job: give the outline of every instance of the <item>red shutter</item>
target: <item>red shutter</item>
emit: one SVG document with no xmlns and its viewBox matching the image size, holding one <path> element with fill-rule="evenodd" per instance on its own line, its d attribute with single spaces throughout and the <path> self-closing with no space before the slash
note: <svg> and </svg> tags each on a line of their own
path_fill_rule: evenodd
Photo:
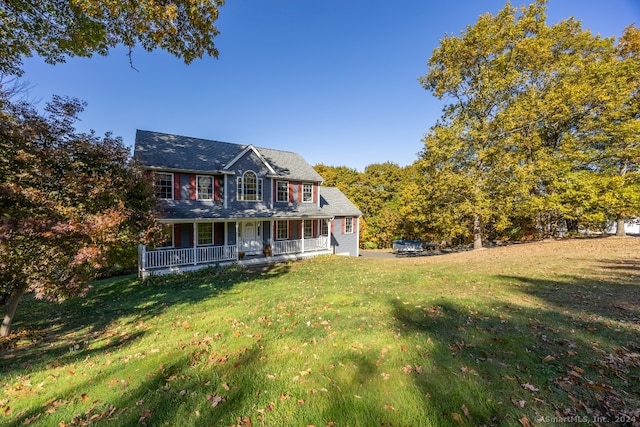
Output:
<svg viewBox="0 0 640 427">
<path fill-rule="evenodd" d="M 174 247 L 178 248 L 181 247 L 182 238 L 181 231 L 181 224 L 174 224 Z"/>
<path fill-rule="evenodd" d="M 221 185 L 221 181 L 222 177 L 216 176 L 214 178 L 214 201 L 220 201 L 221 197 L 221 190 L 220 192 Z"/>
<path fill-rule="evenodd" d="M 224 243 L 224 223 L 219 222 L 215 222 L 217 223 L 214 223 L 214 244 L 217 245 L 223 245 Z"/>
<path fill-rule="evenodd" d="M 303 185 L 304 184 L 300 183 L 298 185 L 298 203 L 302 203 L 303 201 Z"/>
<path fill-rule="evenodd" d="M 194 245 L 194 235 L 193 237 L 194 229 L 194 224 L 192 223 L 193 224 L 188 224 L 186 228 L 187 228 L 189 235 L 189 244 L 192 248 Z"/>
<path fill-rule="evenodd" d="M 313 203 L 318 203 L 318 186 L 317 184 L 313 184 L 312 190 L 313 192 Z"/>
<path fill-rule="evenodd" d="M 293 188 L 294 189 L 293 183 L 287 182 L 289 197 L 289 202 L 293 202 L 294 200 Z"/>
<path fill-rule="evenodd" d="M 192 174 L 189 177 L 190 180 L 189 195 L 190 200 L 196 200 L 196 175 Z"/>
<path fill-rule="evenodd" d="M 181 198 L 181 190 L 180 173 L 174 173 L 173 180 L 173 184 L 174 190 L 173 188 L 174 198 L 176 200 L 180 200 Z"/>
<path fill-rule="evenodd" d="M 274 179 L 272 179 L 273 185 L 272 197 L 272 201 L 274 204 L 277 200 L 277 181 Z"/>
</svg>

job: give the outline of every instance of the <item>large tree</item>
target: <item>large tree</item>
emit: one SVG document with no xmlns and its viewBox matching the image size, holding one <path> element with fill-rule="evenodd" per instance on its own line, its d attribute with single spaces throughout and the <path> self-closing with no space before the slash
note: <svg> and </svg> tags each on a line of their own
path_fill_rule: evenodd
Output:
<svg viewBox="0 0 640 427">
<path fill-rule="evenodd" d="M 129 164 L 129 151 L 119 138 L 76 133 L 72 125 L 84 105 L 77 100 L 55 97 L 42 114 L 27 103 L 11 101 L 6 91 L 0 91 L 0 292 L 6 315 L 0 329 L 0 336 L 7 336 L 18 304 L 24 293 L 31 292 L 38 298 L 57 300 L 83 293 L 100 268 L 113 262 L 113 256 L 124 246 L 133 244 L 141 238 L 141 233 L 151 231 L 155 223 L 152 212 L 155 203 L 151 186 L 137 169 Z"/>
<path fill-rule="evenodd" d="M 0 73 L 11 74 L 21 74 L 22 58 L 36 54 L 50 63 L 64 62 L 66 56 L 89 57 L 96 53 L 106 55 L 111 48 L 121 44 L 129 48 L 129 54 L 137 44 L 149 51 L 159 48 L 169 52 L 188 63 L 205 55 L 218 56 L 213 40 L 218 31 L 214 24 L 218 16 L 218 9 L 224 4 L 224 0 L 169 0 L 165 1 L 145 0 L 130 1 L 120 0 L 41 0 L 35 1 L 3 0 L 0 5 Z"/>
<path fill-rule="evenodd" d="M 602 194 L 613 181 L 602 178 L 607 164 L 621 164 L 616 158 L 629 151 L 612 147 L 614 142 L 630 144 L 638 140 L 637 117 L 633 105 L 637 92 L 638 70 L 628 58 L 633 32 L 628 36 L 627 50 L 618 52 L 613 39 L 602 38 L 582 29 L 579 22 L 570 18 L 548 27 L 546 21 L 546 0 L 539 0 L 525 8 L 517 9 L 508 5 L 495 15 L 485 14 L 459 36 L 446 36 L 430 58 L 428 73 L 420 79 L 424 87 L 446 102 L 443 116 L 425 138 L 425 148 L 419 163 L 425 175 L 425 210 L 437 216 L 440 230 L 473 237 L 475 248 L 481 247 L 484 235 L 528 223 L 539 235 L 552 234 L 559 223 L 580 224 L 604 223 L 605 218 Z M 625 213 L 638 212 L 637 204 L 627 203 Z M 624 119 L 612 120 L 624 106 Z"/>
</svg>

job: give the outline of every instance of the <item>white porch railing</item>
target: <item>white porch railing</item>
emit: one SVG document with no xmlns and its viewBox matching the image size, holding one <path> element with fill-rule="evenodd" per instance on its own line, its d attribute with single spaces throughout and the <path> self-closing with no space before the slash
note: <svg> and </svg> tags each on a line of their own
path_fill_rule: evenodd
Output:
<svg viewBox="0 0 640 427">
<path fill-rule="evenodd" d="M 238 247 L 235 245 L 217 246 L 205 246 L 193 248 L 158 249 L 148 250 L 142 245 L 139 246 L 139 262 L 140 270 L 145 271 L 155 269 L 186 266 L 238 260 Z M 273 242 L 272 251 L 273 255 L 297 254 L 324 250 L 328 249 L 328 236 L 320 236 L 315 238 L 308 238 L 302 239 L 277 241 Z"/>
<path fill-rule="evenodd" d="M 237 249 L 235 245 L 228 245 L 226 246 L 209 246 L 192 248 L 164 249 L 148 250 L 143 246 L 140 247 L 140 256 L 141 266 L 143 270 L 178 266 L 202 264 L 223 261 L 237 260 Z"/>
<path fill-rule="evenodd" d="M 315 251 L 328 249 L 328 236 L 318 236 L 320 237 L 292 240 L 281 240 L 273 242 L 273 254 L 276 255 L 298 253 Z"/>
</svg>

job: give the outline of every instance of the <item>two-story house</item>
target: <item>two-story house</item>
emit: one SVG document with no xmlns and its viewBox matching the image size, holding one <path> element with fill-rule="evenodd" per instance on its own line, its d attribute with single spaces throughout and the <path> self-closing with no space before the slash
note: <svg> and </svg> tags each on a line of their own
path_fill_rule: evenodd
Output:
<svg viewBox="0 0 640 427">
<path fill-rule="evenodd" d="M 155 248 L 139 247 L 139 274 L 144 277 L 150 274 L 189 270 L 204 266 L 232 262 L 251 262 L 270 255 L 275 260 L 291 259 L 324 254 L 340 254 L 357 256 L 359 252 L 359 220 L 362 214 L 337 188 L 321 186 L 323 178 L 297 153 L 168 134 L 137 130 L 134 157 L 137 164 L 153 174 L 156 195 L 161 202 L 162 214 L 160 221 L 165 225 L 166 241 Z"/>
</svg>

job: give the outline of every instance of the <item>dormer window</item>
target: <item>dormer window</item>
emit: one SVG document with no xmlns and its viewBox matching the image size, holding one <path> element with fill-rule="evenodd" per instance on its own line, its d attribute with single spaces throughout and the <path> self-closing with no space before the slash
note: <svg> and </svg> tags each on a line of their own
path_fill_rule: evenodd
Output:
<svg viewBox="0 0 640 427">
<path fill-rule="evenodd" d="M 256 173 L 252 171 L 246 171 L 242 177 L 238 177 L 237 184 L 238 182 L 238 200 L 251 201 L 261 201 L 263 192 L 262 189 L 262 179 L 257 177 Z"/>
<path fill-rule="evenodd" d="M 213 182 L 213 178 L 210 176 L 197 176 L 197 200 L 213 200 L 213 191 L 214 187 Z"/>
<path fill-rule="evenodd" d="M 303 202 L 307 203 L 308 202 L 313 202 L 313 184 L 309 183 L 304 183 L 303 185 L 302 198 Z"/>
<path fill-rule="evenodd" d="M 154 180 L 154 192 L 156 197 L 160 199 L 173 199 L 173 174 L 169 173 L 156 173 Z"/>
</svg>

